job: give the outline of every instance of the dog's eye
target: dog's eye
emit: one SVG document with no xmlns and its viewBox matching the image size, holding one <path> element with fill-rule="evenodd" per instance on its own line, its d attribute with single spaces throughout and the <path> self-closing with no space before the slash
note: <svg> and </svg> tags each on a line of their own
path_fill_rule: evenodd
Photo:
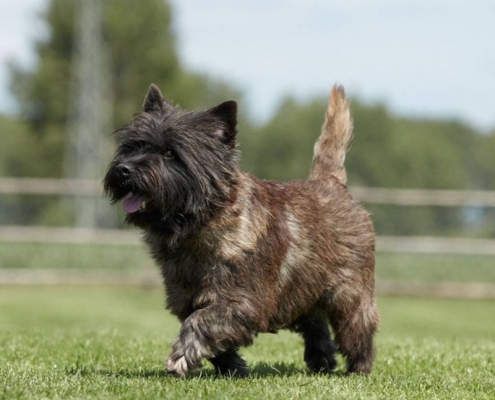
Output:
<svg viewBox="0 0 495 400">
<path fill-rule="evenodd" d="M 173 153 L 170 149 L 166 150 L 163 154 L 164 157 L 168 159 L 172 159 L 173 157 Z"/>
<path fill-rule="evenodd" d="M 128 144 L 122 144 L 120 147 L 120 151 L 124 153 L 131 153 L 136 150 L 135 149 L 134 147 Z"/>
</svg>

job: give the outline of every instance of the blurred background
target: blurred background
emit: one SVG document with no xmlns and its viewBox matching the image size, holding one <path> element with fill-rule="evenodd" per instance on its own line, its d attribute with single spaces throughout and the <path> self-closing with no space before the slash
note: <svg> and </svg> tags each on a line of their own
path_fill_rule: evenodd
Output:
<svg viewBox="0 0 495 400">
<path fill-rule="evenodd" d="M 337 82 L 344 85 L 351 98 L 356 137 L 346 160 L 350 186 L 357 199 L 372 213 L 378 236 L 377 274 L 380 293 L 421 294 L 457 297 L 495 297 L 495 73 L 495 4 L 492 0 L 395 2 L 391 0 L 303 1 L 256 0 L 248 2 L 165 0 L 1 0 L 0 28 L 0 284 L 107 284 L 160 285 L 154 268 L 139 240 L 139 233 L 124 226 L 119 205 L 111 207 L 102 195 L 101 181 L 114 150 L 114 131 L 139 110 L 150 82 L 158 83 L 167 99 L 185 108 L 208 107 L 232 98 L 239 102 L 239 138 L 243 169 L 263 178 L 282 180 L 304 179 L 308 175 L 314 143 L 319 134 L 331 85 Z"/>
</svg>

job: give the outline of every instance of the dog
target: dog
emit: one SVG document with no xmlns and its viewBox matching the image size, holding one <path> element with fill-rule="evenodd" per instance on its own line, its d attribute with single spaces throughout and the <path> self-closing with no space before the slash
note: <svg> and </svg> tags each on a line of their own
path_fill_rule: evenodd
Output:
<svg viewBox="0 0 495 400">
<path fill-rule="evenodd" d="M 380 322 L 374 293 L 375 235 L 370 215 L 353 200 L 346 186 L 345 156 L 353 136 L 352 121 L 344 89 L 340 86 L 333 87 L 321 134 L 315 145 L 310 177 L 305 181 L 281 182 L 262 180 L 239 170 L 237 143 L 237 103 L 230 100 L 209 109 L 186 111 L 166 101 L 157 86 L 152 84 L 147 93 L 142 111 L 118 132 L 118 148 L 104 179 L 104 190 L 113 202 L 122 201 L 127 222 L 144 230 L 143 238 L 161 271 L 166 289 L 167 308 L 183 323 L 166 364 L 167 369 L 181 376 L 202 367 L 202 359 L 210 360 L 218 374 L 242 377 L 248 374 L 247 364 L 238 353 L 240 347 L 250 345 L 258 333 L 288 329 L 301 334 L 305 344 L 304 359 L 309 369 L 317 373 L 331 373 L 336 367 L 335 355 L 338 350 L 346 360 L 347 373 L 367 374 L 371 372 L 375 351 L 372 339 Z"/>
</svg>

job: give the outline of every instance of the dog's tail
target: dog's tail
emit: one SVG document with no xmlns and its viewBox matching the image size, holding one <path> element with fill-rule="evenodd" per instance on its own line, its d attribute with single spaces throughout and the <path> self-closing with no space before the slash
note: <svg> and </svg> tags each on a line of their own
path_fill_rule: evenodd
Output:
<svg viewBox="0 0 495 400">
<path fill-rule="evenodd" d="M 346 152 L 349 147 L 353 137 L 353 123 L 350 115 L 349 106 L 343 87 L 337 85 L 332 88 L 327 111 L 321 134 L 314 148 L 314 154 L 312 168 L 310 178 L 319 180 L 328 178 L 330 174 L 337 178 L 341 183 L 345 184 L 347 179 L 344 163 Z"/>
</svg>

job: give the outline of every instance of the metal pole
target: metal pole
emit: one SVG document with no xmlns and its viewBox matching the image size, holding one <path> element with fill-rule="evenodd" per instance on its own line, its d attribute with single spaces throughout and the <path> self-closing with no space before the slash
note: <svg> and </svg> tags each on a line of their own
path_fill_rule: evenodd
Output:
<svg viewBox="0 0 495 400">
<path fill-rule="evenodd" d="M 104 145 L 104 134 L 110 130 L 110 116 L 109 103 L 105 98 L 105 94 L 110 92 L 110 88 L 105 88 L 108 82 L 105 72 L 107 64 L 103 58 L 102 19 L 102 2 L 98 0 L 79 0 L 76 5 L 75 16 L 75 51 L 73 57 L 73 66 L 70 93 L 71 114 L 69 116 L 68 146 L 65 158 L 66 176 L 77 179 L 101 179 L 103 171 L 102 160 Z M 99 225 L 112 225 L 108 220 L 114 213 L 101 211 L 103 207 L 101 196 L 92 197 L 76 196 L 74 200 L 74 206 L 76 226 L 80 228 L 95 228 Z M 105 215 L 107 220 L 99 224 L 99 215 Z"/>
</svg>

